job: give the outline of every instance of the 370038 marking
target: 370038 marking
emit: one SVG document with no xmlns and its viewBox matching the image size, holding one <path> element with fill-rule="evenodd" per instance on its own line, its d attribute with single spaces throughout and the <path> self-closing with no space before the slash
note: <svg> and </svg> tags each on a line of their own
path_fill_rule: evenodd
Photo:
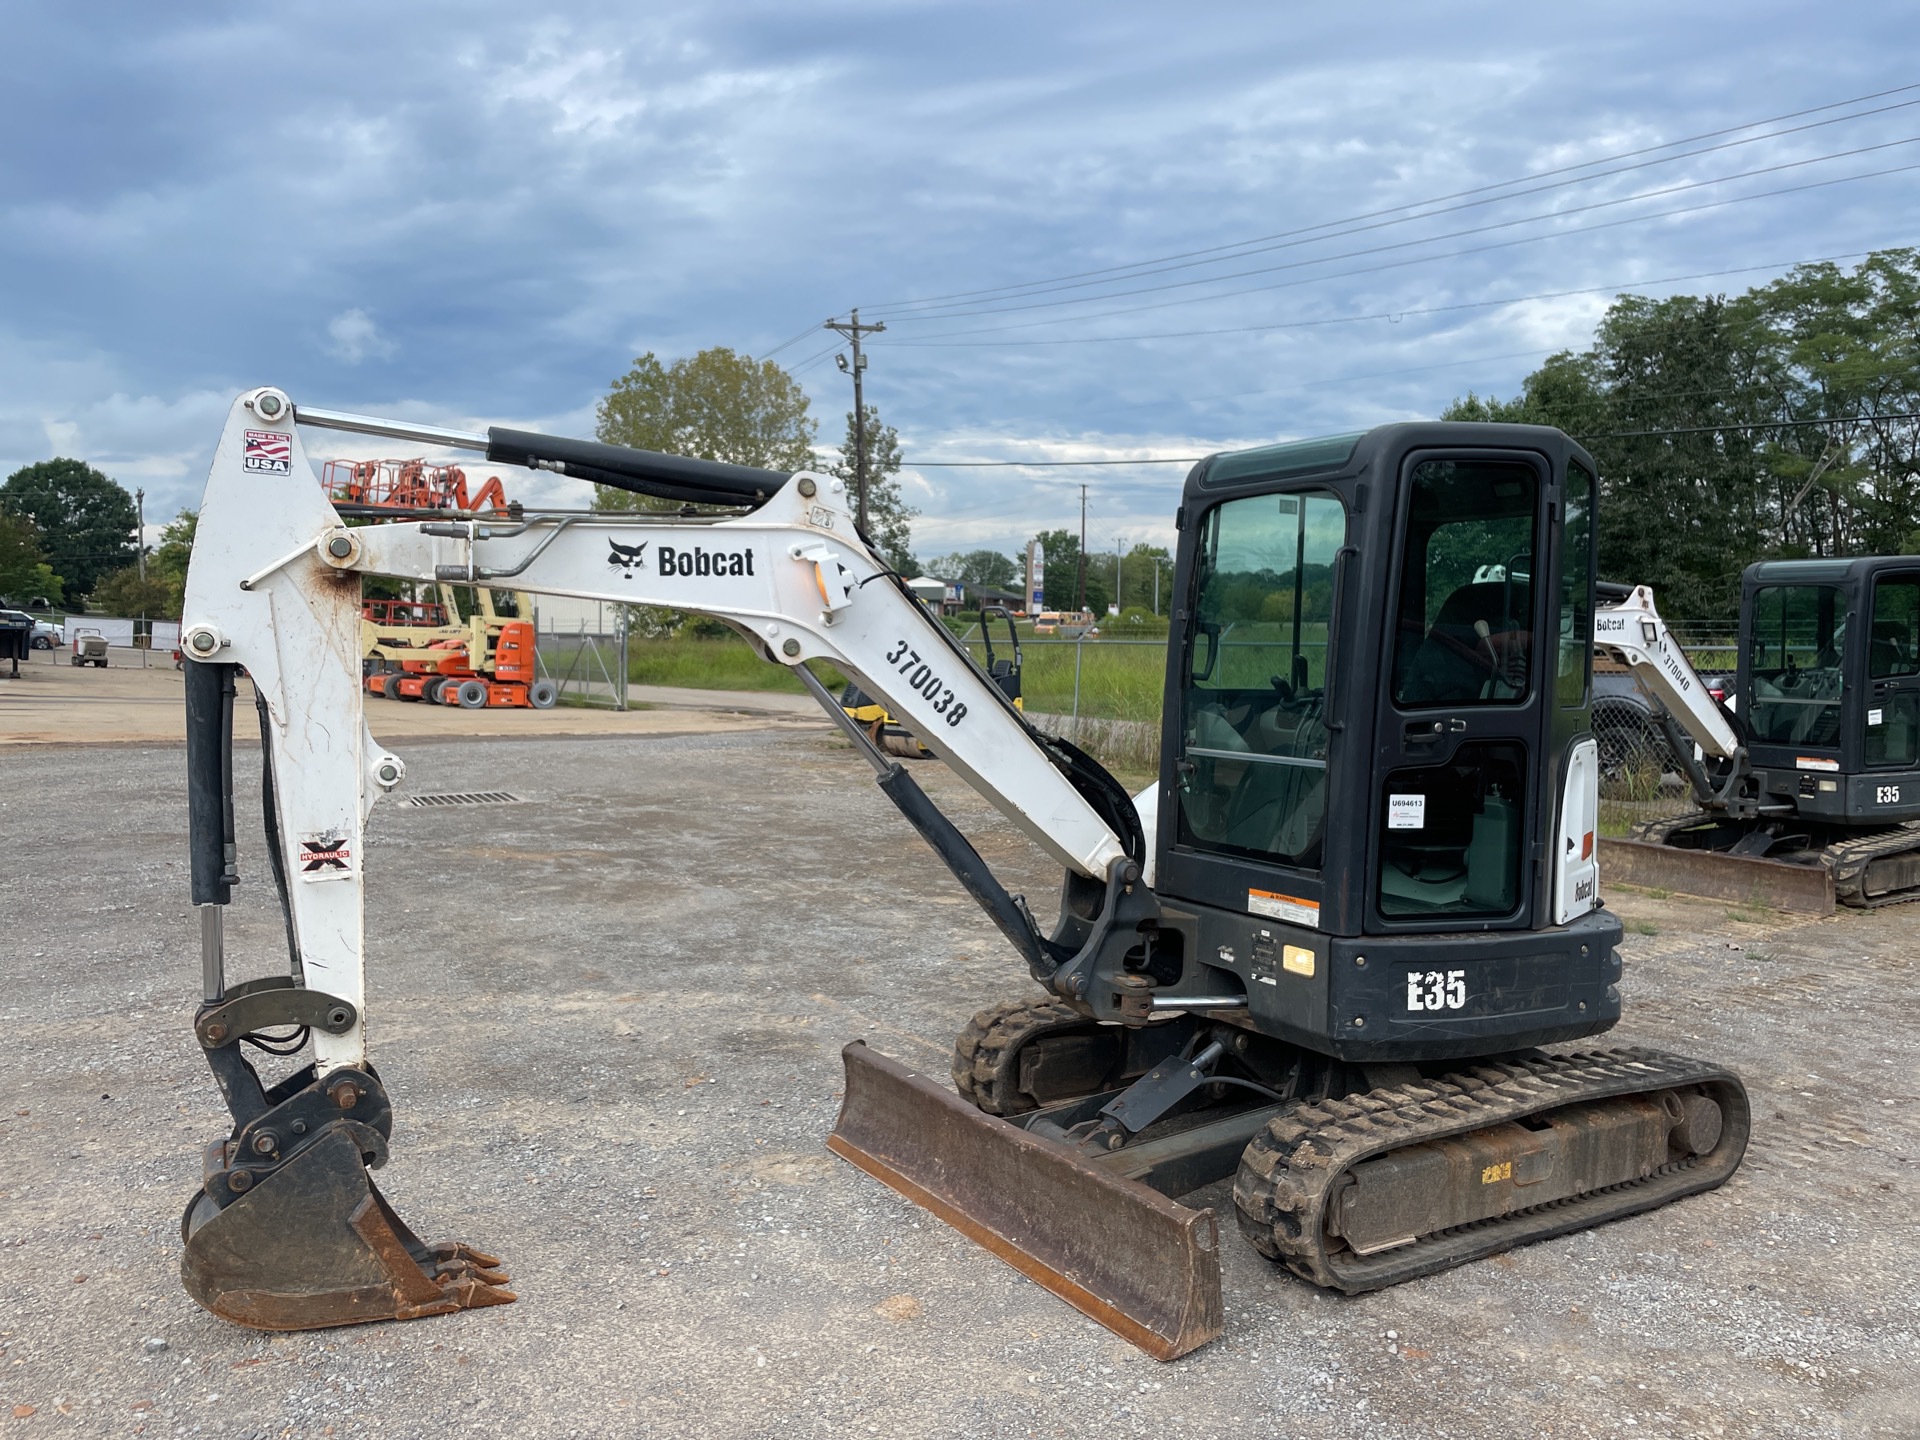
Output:
<svg viewBox="0 0 1920 1440">
<path fill-rule="evenodd" d="M 893 651 L 885 656 L 886 662 L 894 665 L 901 674 L 907 677 L 910 687 L 921 694 L 933 704 L 935 714 L 943 718 L 950 727 L 957 727 L 969 712 L 966 703 L 957 700 L 955 693 L 910 645 L 906 639 L 897 642 Z"/>
</svg>

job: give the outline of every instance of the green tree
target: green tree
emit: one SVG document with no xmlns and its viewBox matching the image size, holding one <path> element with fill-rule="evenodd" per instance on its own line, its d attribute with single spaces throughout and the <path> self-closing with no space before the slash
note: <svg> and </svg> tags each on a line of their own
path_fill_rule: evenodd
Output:
<svg viewBox="0 0 1920 1440">
<path fill-rule="evenodd" d="M 597 407 L 596 436 L 603 442 L 693 458 L 714 460 L 790 472 L 812 467 L 817 426 L 808 414 L 809 400 L 791 376 L 773 361 L 755 361 L 726 347 L 713 347 L 665 366 L 651 351 L 637 359 L 628 373 L 616 379 Z M 600 487 L 594 505 L 601 510 L 672 511 L 679 503 Z"/>
<path fill-rule="evenodd" d="M 1173 568 L 1171 556 L 1165 547 L 1136 542 L 1126 553 L 1118 568 L 1116 580 L 1116 599 L 1123 612 L 1136 609 L 1164 615 L 1171 586 Z"/>
<path fill-rule="evenodd" d="M 1071 610 L 1076 607 L 1079 579 L 1079 544 L 1077 536 L 1065 529 L 1042 531 L 1033 538 L 1042 550 L 1044 565 L 1044 593 L 1046 609 Z"/>
<path fill-rule="evenodd" d="M 62 581 L 47 562 L 38 528 L 29 517 L 0 512 L 0 599 L 16 607 L 24 607 L 41 598 L 52 600 L 62 593 Z"/>
<path fill-rule="evenodd" d="M 148 573 L 170 578 L 183 588 L 191 558 L 192 548 L 197 532 L 197 512 L 185 508 L 161 532 L 160 543 L 150 555 Z"/>
<path fill-rule="evenodd" d="M 139 523 L 133 499 L 125 489 L 104 474 L 79 460 L 56 458 L 17 469 L 0 488 L 0 511 L 30 518 L 40 532 L 48 563 L 61 576 L 64 604 L 75 609 L 101 576 L 133 561 L 137 555 L 133 533 Z"/>
<path fill-rule="evenodd" d="M 865 405 L 868 538 L 879 558 L 894 571 L 910 579 L 922 573 L 911 553 L 911 522 L 920 512 L 905 503 L 897 477 L 904 459 L 896 430 L 882 423 L 876 406 Z M 849 410 L 843 443 L 829 465 L 827 472 L 847 483 L 850 509 L 858 509 L 854 495 L 856 442 L 854 413 Z"/>
<path fill-rule="evenodd" d="M 91 609 L 104 614 L 125 617 L 167 620 L 179 620 L 181 613 L 181 587 L 171 578 L 152 571 L 143 579 L 136 566 L 128 566 L 102 577 L 95 585 L 89 597 Z"/>
<path fill-rule="evenodd" d="M 1587 351 L 1554 355 L 1508 400 L 1469 394 L 1446 409 L 1445 419 L 1555 424 L 1588 445 L 1600 468 L 1600 565 L 1607 578 L 1654 583 L 1671 617 L 1725 619 L 1736 610 L 1738 573 L 1748 564 L 1764 558 L 1904 552 L 1914 545 L 1920 502 L 1920 422 L 1897 418 L 1920 411 L 1920 251 L 1879 251 L 1851 271 L 1829 263 L 1797 267 L 1785 276 L 1737 296 L 1620 297 L 1608 308 Z"/>
</svg>

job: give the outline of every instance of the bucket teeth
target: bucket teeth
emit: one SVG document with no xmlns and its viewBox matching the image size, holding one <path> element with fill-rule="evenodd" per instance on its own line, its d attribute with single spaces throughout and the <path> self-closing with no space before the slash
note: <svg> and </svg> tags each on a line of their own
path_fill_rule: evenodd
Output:
<svg viewBox="0 0 1920 1440">
<path fill-rule="evenodd" d="M 335 1124 L 272 1174 L 221 1208 L 203 1191 L 189 1208 L 184 1225 L 183 1281 L 196 1302 L 224 1319 L 255 1329 L 286 1331 L 419 1317 L 513 1302 L 497 1258 L 456 1242 L 427 1246 L 403 1223 L 372 1182 L 348 1125 Z"/>
</svg>

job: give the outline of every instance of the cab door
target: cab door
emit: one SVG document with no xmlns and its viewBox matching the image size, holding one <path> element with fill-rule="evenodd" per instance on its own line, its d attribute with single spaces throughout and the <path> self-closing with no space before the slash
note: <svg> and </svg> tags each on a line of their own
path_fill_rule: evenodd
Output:
<svg viewBox="0 0 1920 1440">
<path fill-rule="evenodd" d="M 1874 577 L 1870 627 L 1867 639 L 1868 690 L 1865 711 L 1865 764 L 1873 770 L 1920 770 L 1920 571 L 1880 573 Z M 1912 797 L 1898 794 L 1883 803 L 1910 805 Z"/>
<path fill-rule="evenodd" d="M 1544 616 L 1556 570 L 1546 515 L 1559 494 L 1545 457 L 1522 451 L 1416 451 L 1404 461 L 1377 714 L 1368 928 L 1377 932 L 1521 928 L 1531 923 L 1534 845 L 1545 770 L 1542 760 L 1555 661 L 1538 637 L 1552 637 Z"/>
</svg>

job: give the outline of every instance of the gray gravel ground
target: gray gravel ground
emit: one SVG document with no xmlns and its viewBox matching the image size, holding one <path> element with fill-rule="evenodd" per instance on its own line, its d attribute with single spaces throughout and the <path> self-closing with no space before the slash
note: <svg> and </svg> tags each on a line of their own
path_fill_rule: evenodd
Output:
<svg viewBox="0 0 1920 1440">
<path fill-rule="evenodd" d="M 1019 964 L 871 785 L 864 765 L 826 731 L 679 738 L 449 742 L 409 747 L 411 791 L 510 787 L 531 801 L 511 808 L 376 812 L 367 854 L 374 1052 L 397 1102 L 393 1160 L 380 1183 L 415 1228 L 497 1251 L 513 1273 L 518 1305 L 407 1324 L 267 1338 L 201 1313 L 179 1287 L 177 1218 L 225 1116 L 187 1028 L 197 980 L 197 933 L 186 902 L 182 760 L 177 748 L 53 748 L 13 757 L 0 819 L 9 864 L 0 905 L 0 1435 L 1167 1436 L 1920 1436 L 1915 1294 L 1920 1294 L 1920 1023 L 1914 1019 L 1916 910 L 1789 925 L 1752 924 L 1714 906 L 1630 900 L 1629 1010 L 1618 1036 L 1733 1062 L 1755 1093 L 1758 1131 L 1746 1168 L 1719 1194 L 1353 1301 L 1309 1291 L 1233 1240 L 1226 1251 L 1227 1335 L 1181 1363 L 1149 1361 L 821 1148 L 836 1111 L 840 1046 L 855 1035 L 936 1074 L 965 1015 L 1027 987 Z M 975 831 L 988 858 L 1050 906 L 1054 879 L 1043 861 L 942 769 L 916 771 Z M 266 885 L 252 883 L 230 926 L 238 976 L 280 968 Z M 1196 1198 L 1230 1212 L 1221 1186 Z"/>
</svg>

